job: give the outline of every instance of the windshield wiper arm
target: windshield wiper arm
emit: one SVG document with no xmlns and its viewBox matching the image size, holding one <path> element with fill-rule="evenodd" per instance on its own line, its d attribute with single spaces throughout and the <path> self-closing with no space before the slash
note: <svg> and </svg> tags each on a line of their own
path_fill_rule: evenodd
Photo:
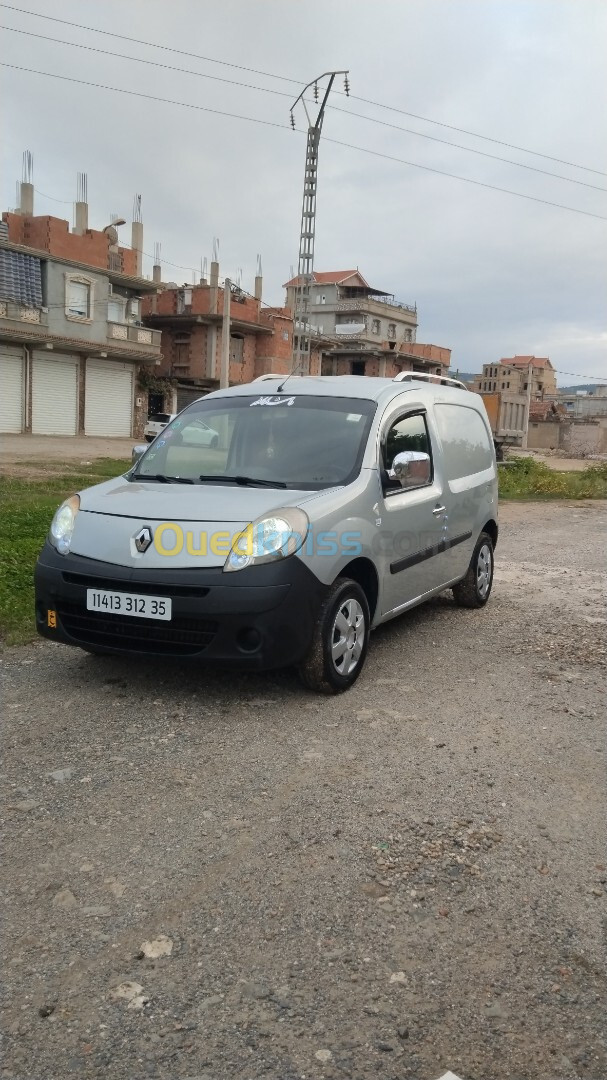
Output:
<svg viewBox="0 0 607 1080">
<path fill-rule="evenodd" d="M 195 481 L 191 478 L 171 476 L 159 473 L 157 474 L 135 474 L 133 478 L 134 480 L 151 481 L 165 483 L 193 484 Z"/>
<path fill-rule="evenodd" d="M 257 486 L 275 488 L 287 488 L 287 483 L 277 480 L 267 480 L 239 475 L 230 475 L 202 474 L 198 477 L 200 481 L 216 482 L 220 483 L 225 482 L 231 482 L 243 486 Z"/>
</svg>

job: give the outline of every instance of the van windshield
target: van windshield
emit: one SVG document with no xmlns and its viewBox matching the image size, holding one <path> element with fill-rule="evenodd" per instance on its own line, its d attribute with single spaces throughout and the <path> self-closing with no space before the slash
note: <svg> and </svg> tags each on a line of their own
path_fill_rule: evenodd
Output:
<svg viewBox="0 0 607 1080">
<path fill-rule="evenodd" d="M 172 478 L 198 483 L 262 482 L 268 486 L 315 490 L 350 483 L 359 472 L 376 402 L 370 400 L 283 394 L 273 395 L 210 397 L 193 403 L 165 428 L 128 476 L 132 481 L 141 478 Z"/>
</svg>

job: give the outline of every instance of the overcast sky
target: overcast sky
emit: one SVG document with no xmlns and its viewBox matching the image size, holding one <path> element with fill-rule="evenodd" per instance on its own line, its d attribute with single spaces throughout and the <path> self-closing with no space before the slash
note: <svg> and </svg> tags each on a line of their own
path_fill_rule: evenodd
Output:
<svg viewBox="0 0 607 1080">
<path fill-rule="evenodd" d="M 170 0 L 28 0 L 28 10 L 198 54 L 188 57 L 1 8 L 3 25 L 200 73 L 168 70 L 2 30 L 4 62 L 269 121 L 285 130 L 0 67 L 3 86 L 2 207 L 13 208 L 24 148 L 34 153 L 35 211 L 71 218 L 77 171 L 87 172 L 91 226 L 103 227 L 114 212 L 130 220 L 134 192 L 141 192 L 146 252 L 161 241 L 164 280 L 188 281 L 218 236 L 222 277 L 242 271 L 242 286 L 252 290 L 257 252 L 263 255 L 265 301 L 284 303 L 282 285 L 297 262 L 305 139 L 288 128 L 290 102 L 307 82 L 329 68 L 348 68 L 353 95 L 573 163 L 565 165 L 344 96 L 331 97 L 334 106 L 605 189 L 607 174 L 606 99 L 607 4 L 602 0 L 319 0 Z M 321 270 L 359 267 L 371 284 L 419 306 L 418 340 L 452 348 L 454 365 L 464 372 L 513 353 L 547 355 L 559 371 L 606 377 L 606 221 L 529 201 L 324 141 L 320 154 L 315 268 Z M 322 133 L 326 137 L 607 218 L 607 194 L 330 109 Z M 298 128 L 306 127 L 301 105 L 295 114 Z M 267 75 L 252 74 L 225 63 L 258 69 Z M 129 228 L 121 228 L 122 241 L 130 242 Z M 562 385 L 578 381 L 560 374 Z M 237 87 L 217 78 L 250 84 Z"/>
</svg>

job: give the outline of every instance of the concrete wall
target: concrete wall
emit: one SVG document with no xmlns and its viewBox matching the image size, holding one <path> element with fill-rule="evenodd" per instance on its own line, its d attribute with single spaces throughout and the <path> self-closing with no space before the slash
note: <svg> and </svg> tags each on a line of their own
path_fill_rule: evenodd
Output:
<svg viewBox="0 0 607 1080">
<path fill-rule="evenodd" d="M 550 420 L 531 422 L 529 428 L 528 445 L 530 449 L 558 449 L 566 451 L 573 457 L 585 457 L 591 455 L 607 453 L 607 417 L 592 421 L 568 421 L 560 422 Z"/>
<path fill-rule="evenodd" d="M 564 428 L 569 426 L 553 421 L 538 421 L 529 423 L 528 446 L 531 449 L 563 449 L 561 442 Z"/>
</svg>

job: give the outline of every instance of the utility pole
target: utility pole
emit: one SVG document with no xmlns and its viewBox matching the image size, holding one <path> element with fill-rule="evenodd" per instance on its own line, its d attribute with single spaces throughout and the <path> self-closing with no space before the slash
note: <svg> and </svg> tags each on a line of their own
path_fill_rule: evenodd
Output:
<svg viewBox="0 0 607 1080">
<path fill-rule="evenodd" d="M 290 112 L 291 126 L 295 129 L 294 109 L 301 100 L 308 123 L 307 140 L 298 265 L 295 294 L 292 374 L 309 375 L 311 343 L 309 317 L 310 294 L 313 283 L 318 157 L 319 143 L 326 104 L 336 76 L 343 75 L 345 93 L 349 95 L 348 71 L 334 71 L 324 73 L 308 84 L 294 102 Z M 319 82 L 327 76 L 329 81 L 315 121 L 311 119 L 304 96 L 309 89 L 313 88 L 315 103 L 319 100 Z"/>
<path fill-rule="evenodd" d="M 229 384 L 230 337 L 231 319 L 230 315 L 231 299 L 231 282 L 229 278 L 225 278 L 223 292 L 223 307 L 222 330 L 221 353 L 220 380 L 220 389 L 228 388 Z"/>
<path fill-rule="evenodd" d="M 530 410 L 533 361 L 531 361 L 528 366 L 527 393 L 525 427 L 522 442 L 522 449 L 526 450 L 528 446 L 529 416 Z"/>
</svg>

